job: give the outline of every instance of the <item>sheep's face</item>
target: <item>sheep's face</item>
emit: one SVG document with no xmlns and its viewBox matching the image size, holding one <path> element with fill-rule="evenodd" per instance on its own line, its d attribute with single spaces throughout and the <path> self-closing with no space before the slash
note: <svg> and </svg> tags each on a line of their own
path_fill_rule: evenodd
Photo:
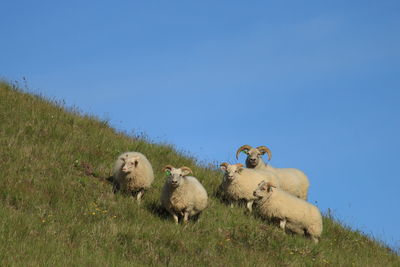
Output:
<svg viewBox="0 0 400 267">
<path fill-rule="evenodd" d="M 137 157 L 131 157 L 127 158 L 122 158 L 123 164 L 121 169 L 123 173 L 128 174 L 134 172 L 137 167 L 139 163 L 139 158 Z"/>
<path fill-rule="evenodd" d="M 253 196 L 259 199 L 262 198 L 266 197 L 267 198 L 271 195 L 274 189 L 274 187 L 264 181 L 262 181 L 254 191 L 253 194 Z"/>
<path fill-rule="evenodd" d="M 262 152 L 260 151 L 256 148 L 252 148 L 249 150 L 244 150 L 244 154 L 245 152 L 247 155 L 246 164 L 247 162 L 248 167 L 252 168 L 256 167 L 259 163 L 260 160 L 262 160 L 261 158 L 264 153 L 265 155 L 265 152 Z"/>
<path fill-rule="evenodd" d="M 172 168 L 170 169 L 166 169 L 166 173 L 168 177 L 168 183 L 171 184 L 172 187 L 178 187 L 182 182 L 183 177 L 187 176 L 190 172 L 186 170 L 182 170 L 181 168 Z"/>
<path fill-rule="evenodd" d="M 236 179 L 239 174 L 240 176 L 240 174 L 243 169 L 243 165 L 241 164 L 230 165 L 226 164 L 221 164 L 220 168 L 224 171 L 224 180 L 232 181 L 232 180 Z"/>
</svg>

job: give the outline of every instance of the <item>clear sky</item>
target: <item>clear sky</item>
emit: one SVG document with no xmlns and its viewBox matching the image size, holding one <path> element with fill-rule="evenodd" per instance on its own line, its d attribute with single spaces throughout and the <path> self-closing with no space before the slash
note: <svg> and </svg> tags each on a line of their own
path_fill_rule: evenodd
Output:
<svg viewBox="0 0 400 267">
<path fill-rule="evenodd" d="M 243 144 L 268 146 L 274 154 L 270 164 L 276 167 L 297 167 L 309 176 L 311 183 L 309 199 L 325 212 L 329 209 L 342 222 L 386 242 L 395 248 L 400 248 L 400 177 L 399 173 L 400 129 L 400 1 L 140 1 L 34 1 L 2 0 L 0 4 L 0 76 L 10 81 L 27 79 L 30 90 L 57 99 L 64 99 L 68 106 L 77 105 L 81 110 L 110 121 L 111 125 L 126 132 L 145 132 L 153 141 L 173 143 L 180 151 L 187 151 L 202 161 L 218 164 L 224 161 L 234 163 L 236 149 Z"/>
</svg>

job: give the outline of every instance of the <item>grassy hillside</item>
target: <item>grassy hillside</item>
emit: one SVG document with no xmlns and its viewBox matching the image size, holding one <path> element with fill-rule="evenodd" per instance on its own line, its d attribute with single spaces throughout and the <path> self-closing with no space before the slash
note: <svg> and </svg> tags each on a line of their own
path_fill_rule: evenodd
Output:
<svg viewBox="0 0 400 267">
<path fill-rule="evenodd" d="M 142 138 L 130 137 L 117 132 L 102 121 L 64 108 L 59 103 L 53 103 L 20 91 L 4 82 L 0 83 L 0 265 L 113 265 L 132 266 L 149 265 L 252 266 L 256 265 L 269 266 L 400 266 L 400 257 L 381 244 L 357 232 L 351 231 L 330 218 L 324 218 L 324 232 L 320 244 L 316 245 L 302 237 L 283 234 L 278 228 L 253 215 L 246 214 L 244 207 L 229 208 L 215 197 L 215 191 L 221 180 L 221 173 L 210 167 L 199 166 L 194 159 L 177 152 L 169 145 L 152 144 Z M 159 205 L 160 190 L 165 178 L 160 169 L 166 164 L 189 166 L 205 186 L 210 196 L 209 206 L 197 222 L 183 226 L 174 224 L 171 217 L 166 214 Z M 154 168 L 156 177 L 153 188 L 147 192 L 139 207 L 130 197 L 112 194 L 112 185 L 107 181 L 115 158 L 123 151 L 139 151 L 147 155 Z"/>
</svg>

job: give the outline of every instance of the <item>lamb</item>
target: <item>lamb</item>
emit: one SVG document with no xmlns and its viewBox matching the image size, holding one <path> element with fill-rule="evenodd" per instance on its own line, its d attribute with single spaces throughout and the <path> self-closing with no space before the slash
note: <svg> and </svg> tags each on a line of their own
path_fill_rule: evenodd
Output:
<svg viewBox="0 0 400 267">
<path fill-rule="evenodd" d="M 172 215 L 175 222 L 177 225 L 179 222 L 179 217 L 183 217 L 183 223 L 187 223 L 190 217 L 195 216 L 199 216 L 202 211 L 207 207 L 208 197 L 206 190 L 196 178 L 188 175 L 193 173 L 191 169 L 187 167 L 175 168 L 170 165 L 166 165 L 163 169 L 167 175 L 167 179 L 162 190 L 161 199 L 162 206 Z"/>
<path fill-rule="evenodd" d="M 132 194 L 132 196 L 136 196 L 136 200 L 140 203 L 144 193 L 144 191 L 150 187 L 154 179 L 154 175 L 152 167 L 150 163 L 146 157 L 142 153 L 136 152 L 126 152 L 119 155 L 114 165 L 113 171 L 114 185 L 114 192 L 118 188 L 123 192 Z"/>
<path fill-rule="evenodd" d="M 278 220 L 280 226 L 283 230 L 287 229 L 295 233 L 309 236 L 316 243 L 318 243 L 320 237 L 323 229 L 322 222 L 322 217 L 318 208 L 304 200 L 296 197 L 274 186 L 270 183 L 265 182 L 261 182 L 253 193 L 258 199 L 258 204 L 261 215 L 267 219 Z"/>
<path fill-rule="evenodd" d="M 248 211 L 251 212 L 253 203 L 256 198 L 253 196 L 253 192 L 261 181 L 266 181 L 271 183 L 276 186 L 280 186 L 278 180 L 275 174 L 269 171 L 251 169 L 247 168 L 243 168 L 243 165 L 239 163 L 239 164 L 230 165 L 227 163 L 223 163 L 219 166 L 224 172 L 224 176 L 220 189 L 224 195 L 226 195 L 229 200 L 237 201 L 241 200 L 245 200 Z"/>
<path fill-rule="evenodd" d="M 237 150 L 236 155 L 237 159 L 240 153 L 240 152 L 244 151 L 245 154 L 247 154 L 246 163 L 246 167 L 249 168 L 267 170 L 272 172 L 276 174 L 279 180 L 280 188 L 302 199 L 307 200 L 308 194 L 309 185 L 309 181 L 306 175 L 300 170 L 293 168 L 275 168 L 268 164 L 263 161 L 262 157 L 266 152 L 268 155 L 268 160 L 270 160 L 272 156 L 271 152 L 266 146 L 261 146 L 254 148 L 248 145 L 243 145 Z"/>
</svg>

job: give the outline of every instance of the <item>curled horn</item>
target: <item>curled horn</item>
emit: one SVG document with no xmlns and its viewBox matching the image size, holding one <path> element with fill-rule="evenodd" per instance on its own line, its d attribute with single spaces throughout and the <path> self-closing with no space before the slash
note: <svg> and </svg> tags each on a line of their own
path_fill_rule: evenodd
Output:
<svg viewBox="0 0 400 267">
<path fill-rule="evenodd" d="M 271 160 L 272 154 L 272 152 L 265 146 L 260 146 L 256 148 L 261 152 L 265 152 L 264 153 L 266 152 L 268 155 L 268 160 Z"/>
<path fill-rule="evenodd" d="M 244 165 L 240 163 L 234 164 L 238 167 L 244 167 Z"/>
<path fill-rule="evenodd" d="M 175 168 L 171 165 L 167 165 L 161 170 L 165 172 L 167 170 L 171 171 L 173 169 L 171 168 Z"/>
<path fill-rule="evenodd" d="M 189 167 L 183 166 L 179 169 L 184 170 L 185 170 L 189 172 L 188 174 L 193 174 L 193 172 Z"/>
<path fill-rule="evenodd" d="M 239 153 L 243 151 L 244 150 L 250 150 L 252 147 L 248 145 L 244 145 L 242 146 L 237 150 L 236 155 L 236 159 L 238 159 Z"/>
</svg>

